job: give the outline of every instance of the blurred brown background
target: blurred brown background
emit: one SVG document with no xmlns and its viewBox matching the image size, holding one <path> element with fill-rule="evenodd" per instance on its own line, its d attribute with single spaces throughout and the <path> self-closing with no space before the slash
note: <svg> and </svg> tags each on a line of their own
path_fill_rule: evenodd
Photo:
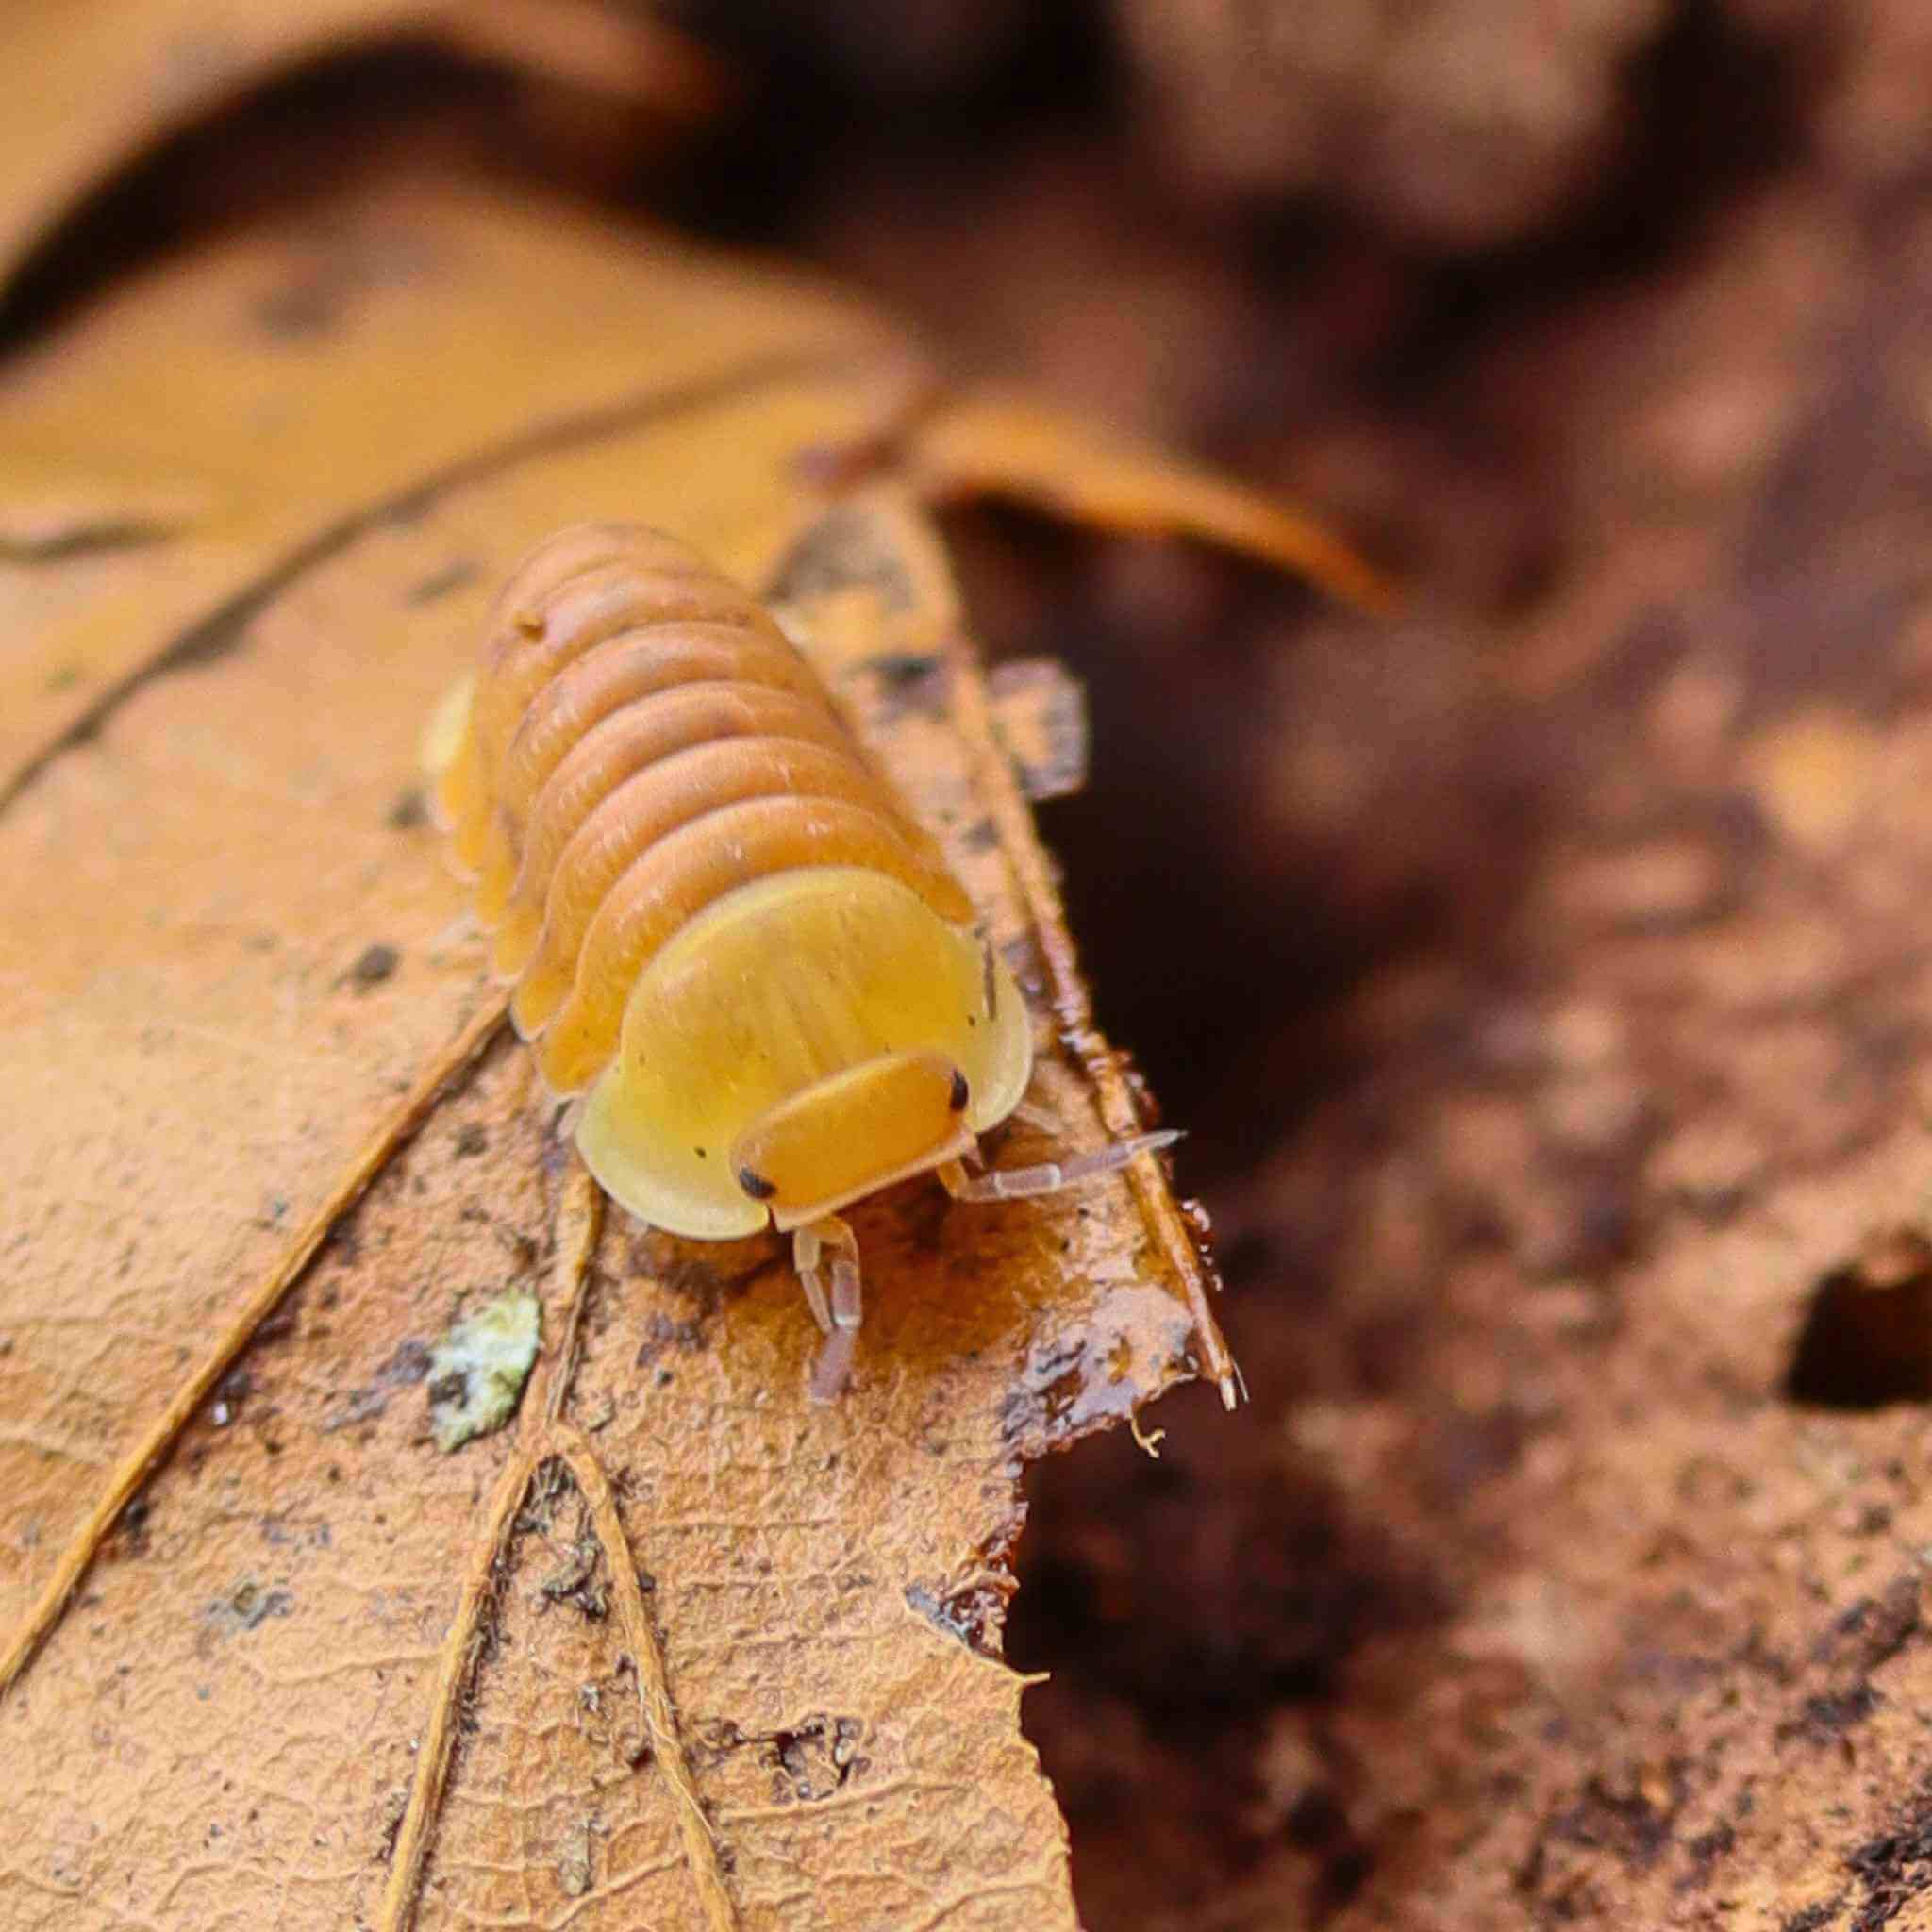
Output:
<svg viewBox="0 0 1932 1932">
<path fill-rule="evenodd" d="M 1043 1672 L 1027 1720 L 1071 1821 L 1081 1910 L 1093 1932 L 1253 1926 L 1714 1924 L 1817 1928 L 1932 1922 L 1932 1753 L 1909 1724 L 1910 1689 L 1872 1681 L 1916 1642 L 1918 1554 L 1931 1539 L 1914 1409 L 1863 1413 L 1896 1389 L 1856 1341 L 1790 1382 L 1814 1283 L 1859 1259 L 1835 1230 L 1780 1251 L 1727 1310 L 1717 1255 L 1835 1191 L 1855 1228 L 1922 1211 L 1858 1164 L 1918 1127 L 1925 1107 L 1924 697 L 1932 661 L 1932 14 L 1917 0 L 1112 0 L 1052 8 L 980 0 L 903 7 L 789 4 L 686 10 L 724 79 L 695 129 L 442 42 L 350 48 L 168 143 L 40 251 L 4 310 L 12 343 L 33 341 L 132 261 L 249 208 L 400 164 L 520 177 L 825 270 L 885 299 L 957 365 L 1018 377 L 1215 459 L 1332 522 L 1408 587 L 1406 616 L 1375 625 L 1202 550 L 1091 541 L 1016 513 L 951 522 L 989 650 L 1061 656 L 1089 686 L 1096 755 L 1087 793 L 1042 809 L 1106 1024 L 1190 1138 L 1178 1172 L 1213 1215 L 1252 1405 L 1227 1420 L 1201 1390 L 1164 1404 L 1158 1463 L 1114 1433 L 1034 1472 L 1008 1656 Z"/>
</svg>

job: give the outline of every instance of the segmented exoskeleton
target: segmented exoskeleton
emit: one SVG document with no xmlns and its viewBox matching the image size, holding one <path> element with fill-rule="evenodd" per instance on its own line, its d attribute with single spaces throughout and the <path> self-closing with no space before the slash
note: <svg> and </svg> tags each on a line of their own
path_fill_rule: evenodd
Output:
<svg viewBox="0 0 1932 1932">
<path fill-rule="evenodd" d="M 524 561 L 494 604 L 478 669 L 431 732 L 437 802 L 493 941 L 496 971 L 515 983 L 510 1014 L 554 1093 L 582 1097 L 576 1145 L 605 1190 L 640 1219 L 676 1236 L 723 1241 L 773 1225 L 793 1236 L 795 1268 L 826 1341 L 813 1374 L 813 1394 L 828 1400 L 847 1378 L 861 1309 L 857 1242 L 839 1210 L 890 1183 L 932 1171 L 958 1199 L 1006 1199 L 1074 1184 L 1174 1137 L 1146 1135 L 1066 1162 L 969 1176 L 979 1137 L 1020 1106 L 1033 1068 L 1030 1021 L 1007 967 L 974 925 L 974 908 L 938 848 L 864 755 L 809 667 L 761 605 L 675 540 L 629 525 L 566 529 Z"/>
</svg>

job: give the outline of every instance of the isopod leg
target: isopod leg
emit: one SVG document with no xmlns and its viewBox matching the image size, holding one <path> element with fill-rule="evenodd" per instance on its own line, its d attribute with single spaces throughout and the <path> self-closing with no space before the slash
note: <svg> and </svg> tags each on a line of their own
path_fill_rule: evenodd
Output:
<svg viewBox="0 0 1932 1932">
<path fill-rule="evenodd" d="M 833 1325 L 830 1310 L 820 1271 L 821 1241 L 815 1226 L 807 1225 L 796 1229 L 793 1239 L 794 1269 L 813 1317 L 822 1332 L 830 1335 Z"/>
<path fill-rule="evenodd" d="M 982 1203 L 1035 1197 L 1061 1191 L 1115 1170 L 1141 1155 L 1169 1146 L 1181 1137 L 1176 1130 L 1162 1130 L 1132 1137 L 1064 1161 L 1051 1161 L 969 1176 L 960 1163 L 949 1162 L 938 1169 L 940 1178 L 956 1200 Z"/>
<path fill-rule="evenodd" d="M 826 1336 L 811 1375 L 809 1391 L 812 1401 L 827 1404 L 837 1398 L 848 1381 L 862 1315 L 861 1280 L 857 1240 L 848 1224 L 837 1217 L 826 1217 L 794 1231 L 794 1264 L 815 1319 Z M 822 1261 L 827 1261 L 830 1278 L 829 1297 L 820 1273 Z"/>
</svg>

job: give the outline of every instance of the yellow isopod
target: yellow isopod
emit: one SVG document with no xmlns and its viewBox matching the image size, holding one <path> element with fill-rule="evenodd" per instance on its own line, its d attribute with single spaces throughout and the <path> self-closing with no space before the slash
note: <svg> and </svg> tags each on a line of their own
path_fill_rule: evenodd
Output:
<svg viewBox="0 0 1932 1932">
<path fill-rule="evenodd" d="M 939 850 L 855 741 L 812 671 L 759 603 L 675 540 L 632 525 L 590 525 L 562 531 L 522 562 L 494 604 L 476 675 L 452 695 L 428 738 L 436 802 L 512 993 L 511 1017 L 554 1093 L 583 1097 L 575 1134 L 587 1166 L 608 1193 L 641 1221 L 682 1238 L 724 1241 L 772 1226 L 792 1235 L 796 1273 L 825 1341 L 810 1378 L 815 1399 L 831 1400 L 848 1378 L 862 1309 L 858 1247 L 840 1210 L 890 1184 L 932 1172 L 959 1200 L 997 1200 L 1051 1191 L 1108 1171 L 1176 1137 L 1147 1134 L 1068 1161 L 978 1174 L 978 1138 L 1019 1108 L 1032 1074 L 1031 1023 L 1008 969 L 976 927 L 974 908 Z"/>
</svg>

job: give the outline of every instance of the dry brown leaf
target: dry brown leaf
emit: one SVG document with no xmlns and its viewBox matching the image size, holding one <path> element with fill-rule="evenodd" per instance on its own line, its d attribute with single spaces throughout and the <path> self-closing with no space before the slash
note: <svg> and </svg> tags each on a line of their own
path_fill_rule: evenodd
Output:
<svg viewBox="0 0 1932 1932">
<path fill-rule="evenodd" d="M 321 58 L 419 36 L 552 75 L 571 86 L 649 100 L 670 111 L 704 108 L 713 87 L 705 61 L 651 11 L 591 0 L 96 0 L 82 11 L 57 0 L 13 0 L 0 20 L 0 267 L 8 271 L 55 231 L 62 218 L 132 157 L 262 83 Z"/>
<path fill-rule="evenodd" d="M 1144 442 L 1047 408 L 1038 398 L 990 389 L 941 402 L 923 422 L 906 455 L 909 468 L 935 500 L 957 495 L 999 495 L 1124 532 L 1161 534 L 1176 531 L 1233 545 L 1312 578 L 1338 598 L 1369 610 L 1387 612 L 1396 602 L 1391 587 L 1323 525 L 1227 479 L 1202 472 Z"/>
<path fill-rule="evenodd" d="M 118 291 L 75 337 L 58 337 L 0 380 L 0 609 L 18 646 L 0 658 L 0 801 L 11 793 L 50 748 L 91 723 L 143 672 L 218 652 L 275 584 L 437 493 L 558 447 L 654 424 L 691 522 L 758 557 L 770 554 L 824 495 L 821 483 L 857 464 L 899 462 L 929 497 L 1006 491 L 1119 529 L 1182 532 L 1248 549 L 1315 575 L 1341 595 L 1377 594 L 1374 577 L 1315 526 L 1264 498 L 1143 452 L 1124 478 L 1108 475 L 1114 449 L 1060 414 L 1004 400 L 991 419 L 976 397 L 937 390 L 903 336 L 825 285 L 708 255 L 661 235 L 604 228 L 549 208 L 441 191 L 347 206 L 223 249 L 190 275 L 149 274 Z M 1012 465 L 1002 473 L 989 424 L 1015 425 Z"/>
<path fill-rule="evenodd" d="M 691 525 L 768 548 L 801 511 L 785 475 L 800 449 L 870 426 L 878 365 L 903 354 L 879 322 L 820 288 L 702 258 L 673 244 L 478 196 L 387 201 L 242 242 L 183 275 L 148 275 L 125 287 L 74 337 L 59 337 L 17 367 L 0 392 L 0 556 L 21 563 L 5 586 L 9 634 L 26 641 L 0 662 L 0 796 L 61 733 L 92 715 L 146 666 L 219 650 L 277 575 L 302 570 L 376 524 L 407 517 L 427 493 L 506 468 L 550 446 L 613 437 L 654 421 Z"/>
<path fill-rule="evenodd" d="M 1152 1170 L 1065 1200 L 971 1210 L 905 1189 L 859 1212 L 870 1286 L 861 1387 L 829 1413 L 804 1398 L 810 1320 L 769 1243 L 686 1247 L 610 1218 L 553 1138 L 414 787 L 423 720 L 472 653 L 485 599 L 519 552 L 566 520 L 647 516 L 796 608 L 820 668 L 947 848 L 1037 1003 L 1047 1096 L 1076 1143 L 1135 1127 L 1135 1100 L 1089 1018 L 1048 876 L 933 538 L 888 473 L 833 500 L 824 450 L 873 446 L 911 392 L 893 338 L 849 304 L 532 212 L 420 194 L 353 208 L 302 237 L 247 240 L 130 289 L 13 378 L 5 457 L 6 770 L 0 860 L 14 914 L 0 941 L 0 1160 L 8 1175 L 0 1299 L 0 1724 L 16 1793 L 0 1834 L 0 1914 L 19 1924 L 1071 1925 L 1062 1827 L 1017 1724 L 1020 1681 L 996 1661 L 1022 1463 L 1221 1357 L 1189 1228 Z M 511 1288 L 541 1296 L 543 1348 L 513 1428 L 443 1456 L 429 1441 L 424 1374 L 451 1320 Z M 1150 511 L 1201 526 L 1179 469 Z"/>
</svg>

